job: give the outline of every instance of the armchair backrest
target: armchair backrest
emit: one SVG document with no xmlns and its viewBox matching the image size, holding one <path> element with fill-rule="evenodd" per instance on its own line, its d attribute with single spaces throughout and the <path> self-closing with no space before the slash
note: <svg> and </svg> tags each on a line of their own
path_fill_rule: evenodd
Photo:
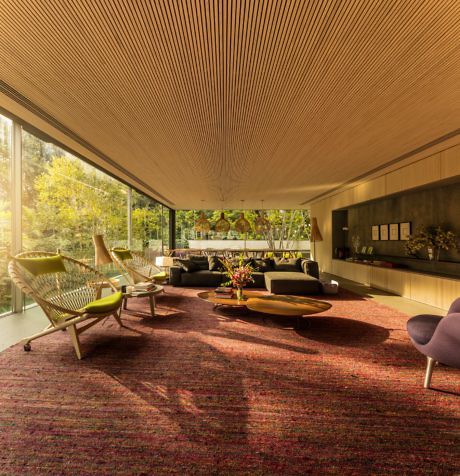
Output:
<svg viewBox="0 0 460 476">
<path fill-rule="evenodd" d="M 33 251 L 19 254 L 10 260 L 8 270 L 12 280 L 21 291 L 30 296 L 41 306 L 50 321 L 54 324 L 61 319 L 73 315 L 79 315 L 83 313 L 82 309 L 88 304 L 98 298 L 102 287 L 110 287 L 114 292 L 116 289 L 105 276 L 86 264 L 69 257 L 42 251 Z"/>
<path fill-rule="evenodd" d="M 454 313 L 460 313 L 460 297 L 456 299 L 455 299 L 450 306 L 450 307 L 447 313 L 448 315 Z"/>
<path fill-rule="evenodd" d="M 122 272 L 126 274 L 130 284 L 135 284 L 144 281 L 148 281 L 153 279 L 154 275 L 160 272 L 160 270 L 156 265 L 141 254 L 132 251 L 128 249 L 115 248 L 110 251 L 114 261 L 118 266 Z"/>
</svg>

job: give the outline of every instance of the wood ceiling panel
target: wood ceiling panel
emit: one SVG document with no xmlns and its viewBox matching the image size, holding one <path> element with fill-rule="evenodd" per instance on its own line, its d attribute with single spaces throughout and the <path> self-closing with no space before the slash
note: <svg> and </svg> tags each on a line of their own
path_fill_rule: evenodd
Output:
<svg viewBox="0 0 460 476">
<path fill-rule="evenodd" d="M 368 0 L 307 2 L 298 0 L 206 0 L 97 0 L 0 0 L 0 80 L 50 115 L 75 134 L 152 187 L 177 208 L 235 206 L 258 207 L 263 199 L 266 207 L 296 208 L 308 200 L 459 128 L 460 119 L 460 3 L 456 0 L 390 0 L 379 2 Z"/>
</svg>

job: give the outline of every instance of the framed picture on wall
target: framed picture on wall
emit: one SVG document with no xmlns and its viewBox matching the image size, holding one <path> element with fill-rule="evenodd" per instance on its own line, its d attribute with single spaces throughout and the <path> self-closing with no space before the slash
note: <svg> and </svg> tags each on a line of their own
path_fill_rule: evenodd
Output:
<svg viewBox="0 0 460 476">
<path fill-rule="evenodd" d="M 372 226 L 372 240 L 374 241 L 378 241 L 380 236 L 379 231 L 379 225 L 376 225 Z"/>
<path fill-rule="evenodd" d="M 383 224 L 385 225 L 380 225 L 380 240 L 387 241 L 389 238 L 389 225 L 387 224 Z"/>
<path fill-rule="evenodd" d="M 409 240 L 409 237 L 411 233 L 411 222 L 403 222 L 401 223 L 400 224 L 400 240 L 404 240 L 405 241 Z"/>
<path fill-rule="evenodd" d="M 393 241 L 395 241 L 399 240 L 399 223 L 393 223 L 389 225 L 389 239 Z"/>
</svg>

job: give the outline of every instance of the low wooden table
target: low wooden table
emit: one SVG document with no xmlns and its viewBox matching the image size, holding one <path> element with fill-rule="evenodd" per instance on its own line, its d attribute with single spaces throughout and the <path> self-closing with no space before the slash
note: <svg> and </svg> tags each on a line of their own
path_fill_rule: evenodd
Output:
<svg viewBox="0 0 460 476">
<path fill-rule="evenodd" d="M 331 308 L 331 304 L 319 300 L 301 296 L 287 295 L 262 295 L 264 296 L 253 298 L 248 300 L 247 307 L 252 310 L 263 313 L 287 316 L 299 316 L 315 314 L 325 311 Z"/>
<path fill-rule="evenodd" d="M 283 316 L 299 317 L 323 312 L 331 308 L 331 304 L 323 301 L 302 296 L 286 295 L 268 295 L 264 292 L 256 291 L 244 290 L 243 296 L 247 299 L 239 300 L 235 298 L 224 298 L 214 291 L 207 291 L 198 293 L 198 297 L 212 303 L 216 306 L 222 306 L 241 307 L 262 313 Z"/>
<path fill-rule="evenodd" d="M 243 290 L 243 296 L 245 299 L 239 301 L 236 297 L 230 298 L 221 297 L 222 295 L 213 291 L 206 291 L 198 293 L 198 297 L 209 302 L 213 303 L 216 307 L 221 306 L 242 307 L 246 307 L 249 300 L 254 298 L 261 297 L 265 295 L 265 293 L 259 291 Z"/>
<path fill-rule="evenodd" d="M 128 299 L 133 298 L 149 297 L 150 309 L 152 317 L 155 316 L 155 295 L 156 295 L 164 291 L 163 286 L 155 285 L 156 286 L 152 289 L 144 291 L 139 291 L 127 292 L 123 293 L 123 299 L 122 306 L 123 310 L 127 310 L 127 303 Z"/>
</svg>

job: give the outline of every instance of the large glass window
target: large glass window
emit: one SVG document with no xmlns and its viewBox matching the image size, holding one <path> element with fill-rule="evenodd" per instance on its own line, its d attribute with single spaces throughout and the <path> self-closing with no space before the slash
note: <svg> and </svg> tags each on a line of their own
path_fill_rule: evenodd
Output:
<svg viewBox="0 0 460 476">
<path fill-rule="evenodd" d="M 264 242 L 267 249 L 286 249 L 298 246 L 305 246 L 303 242 L 310 239 L 310 222 L 308 210 L 225 210 L 224 215 L 230 224 L 230 229 L 225 232 L 215 231 L 215 225 L 221 216 L 222 210 L 178 210 L 176 214 L 176 248 L 190 248 L 190 240 L 254 240 Z M 210 232 L 202 233 L 195 231 L 195 224 L 202 211 L 210 223 Z M 237 232 L 235 225 L 242 213 L 250 225 L 250 230 L 246 233 Z M 270 226 L 268 230 L 264 232 L 258 231 L 255 225 L 260 216 L 268 220 Z"/>
<path fill-rule="evenodd" d="M 128 190 L 126 186 L 56 146 L 45 142 L 29 133 L 23 132 L 23 250 L 38 249 L 52 251 L 59 249 L 64 253 L 76 258 L 90 261 L 94 254 L 92 235 L 96 233 L 104 235 L 106 242 L 112 246 L 127 246 L 127 200 Z"/>
<path fill-rule="evenodd" d="M 0 314 L 11 310 L 11 283 L 7 271 L 7 256 L 11 242 L 11 180 L 10 176 L 11 166 L 11 150 L 12 122 L 8 119 L 0 115 Z"/>
<path fill-rule="evenodd" d="M 34 250 L 54 251 L 59 250 L 64 254 L 94 265 L 94 251 L 92 239 L 93 234 L 102 234 L 108 247 L 119 246 L 128 247 L 128 220 L 129 188 L 125 185 L 52 143 L 44 140 L 24 130 L 22 134 L 22 189 L 19 203 L 13 203 L 11 187 L 12 143 L 13 122 L 0 114 L 0 314 L 12 310 L 12 287 L 7 271 L 7 258 L 12 242 L 13 233 L 18 233 L 17 240 L 23 251 Z M 168 246 L 168 231 L 169 210 L 157 202 L 132 190 L 131 228 L 134 248 L 144 252 L 152 258 L 163 253 Z M 11 229 L 12 210 L 20 207 L 22 232 Z M 100 270 L 110 275 L 119 273 L 113 265 Z M 26 305 L 32 301 L 27 298 Z"/>
<path fill-rule="evenodd" d="M 163 215 L 169 211 L 159 203 L 144 195 L 132 190 L 132 249 L 144 252 L 150 259 L 163 254 L 165 246 L 167 247 L 167 224 Z"/>
</svg>

